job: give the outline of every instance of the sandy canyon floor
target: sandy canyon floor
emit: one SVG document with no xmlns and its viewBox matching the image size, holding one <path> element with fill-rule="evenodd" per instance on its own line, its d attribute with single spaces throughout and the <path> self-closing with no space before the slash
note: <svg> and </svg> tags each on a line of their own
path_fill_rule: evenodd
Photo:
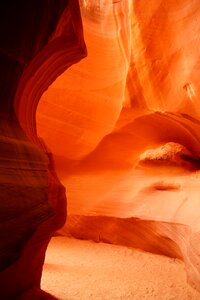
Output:
<svg viewBox="0 0 200 300">
<path fill-rule="evenodd" d="M 85 300 L 89 299 L 98 300 L 132 299 L 137 300 L 145 299 L 168 300 L 200 300 L 200 294 L 190 286 L 188 286 L 184 265 L 181 261 L 163 256 L 142 252 L 135 249 L 101 243 L 95 243 L 90 241 L 86 241 L 63 237 L 54 237 L 51 241 L 47 251 L 46 256 L 42 279 L 42 289 L 49 292 L 60 300 Z"/>
</svg>

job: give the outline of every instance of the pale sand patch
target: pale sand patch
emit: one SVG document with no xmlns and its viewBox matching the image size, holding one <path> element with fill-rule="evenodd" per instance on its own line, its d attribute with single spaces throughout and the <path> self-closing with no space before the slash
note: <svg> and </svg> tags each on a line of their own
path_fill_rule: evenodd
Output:
<svg viewBox="0 0 200 300">
<path fill-rule="evenodd" d="M 200 300 L 200 294 L 187 284 L 184 264 L 178 260 L 166 257 L 143 252 L 133 249 L 120 246 L 84 241 L 63 237 L 57 237 L 52 239 L 48 248 L 42 278 L 42 288 L 62 300 L 72 300 L 76 299 L 85 300 L 90 299 L 113 300 L 118 299 L 141 300 L 145 299 L 168 300 L 184 300 L 189 299 L 196 300 Z"/>
</svg>

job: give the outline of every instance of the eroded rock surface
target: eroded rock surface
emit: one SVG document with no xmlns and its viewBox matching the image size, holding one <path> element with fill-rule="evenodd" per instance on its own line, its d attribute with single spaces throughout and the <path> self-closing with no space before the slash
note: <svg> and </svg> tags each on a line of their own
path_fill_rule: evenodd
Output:
<svg viewBox="0 0 200 300">
<path fill-rule="evenodd" d="M 8 1 L 0 3 L 0 59 L 1 63 L 0 76 L 0 91 L 1 95 L 0 108 L 0 189 L 1 200 L 0 205 L 0 296 L 1 300 L 12 299 L 49 299 L 47 294 L 40 292 L 40 282 L 45 253 L 49 241 L 54 231 L 64 224 L 66 217 L 66 202 L 65 189 L 58 179 L 51 154 L 41 139 L 37 137 L 35 117 L 38 102 L 44 91 L 65 69 L 86 55 L 85 45 L 83 39 L 79 5 L 77 1 L 26 1 L 22 0 L 15 2 Z"/>
<path fill-rule="evenodd" d="M 58 78 L 41 99 L 37 117 L 39 133 L 50 146 L 54 154 L 57 169 L 62 182 L 67 187 L 69 202 L 68 207 L 69 221 L 62 231 L 65 235 L 69 233 L 77 237 L 104 241 L 142 248 L 146 250 L 182 258 L 185 263 L 189 281 L 199 288 L 200 284 L 199 251 L 199 167 L 200 145 L 199 94 L 199 22 L 200 8 L 198 0 L 170 1 L 105 1 L 81 1 L 85 38 L 88 49 L 88 57 Z M 162 160 L 162 167 L 157 163 Z"/>
<path fill-rule="evenodd" d="M 80 1 L 82 11 L 85 39 L 88 51 L 88 57 L 79 63 L 86 53 L 78 1 L 73 0 L 45 1 L 21 1 L 14 3 L 4 1 L 0 6 L 0 59 L 1 63 L 0 78 L 1 101 L 0 106 L 0 162 L 1 166 L 0 185 L 1 198 L 0 211 L 0 289 L 1 299 L 32 299 L 29 297 L 50 297 L 39 290 L 42 269 L 46 248 L 53 232 L 64 224 L 66 216 L 65 186 L 67 187 L 69 201 L 68 208 L 69 216 L 68 223 L 62 228 L 62 233 L 90 239 L 140 248 L 144 250 L 181 258 L 185 263 L 189 282 L 199 289 L 200 285 L 199 255 L 200 251 L 199 194 L 200 119 L 199 102 L 199 22 L 200 8 L 198 0 L 170 1 L 126 1 Z M 36 108 L 42 96 L 38 109 L 36 129 Z M 144 168 L 147 160 L 154 164 Z M 59 181 L 55 171 L 55 166 L 63 185 Z M 158 158 L 162 161 L 162 168 L 157 164 Z"/>
</svg>

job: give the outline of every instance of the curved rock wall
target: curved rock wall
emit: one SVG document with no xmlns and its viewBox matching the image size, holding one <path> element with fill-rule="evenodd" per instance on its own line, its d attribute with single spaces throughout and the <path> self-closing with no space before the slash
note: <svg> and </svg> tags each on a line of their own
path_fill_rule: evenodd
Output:
<svg viewBox="0 0 200 300">
<path fill-rule="evenodd" d="M 199 37 L 198 31 L 200 26 L 198 20 L 200 12 L 198 1 L 171 1 L 166 3 L 163 1 L 159 0 L 157 1 L 150 1 L 147 3 L 144 1 L 135 1 L 133 6 L 132 21 L 132 43 L 131 64 L 128 76 L 127 88 L 132 107 L 138 106 L 138 102 L 145 104 L 149 109 L 153 110 L 190 113 L 193 116 L 199 116 L 199 107 L 197 103 L 199 88 L 198 76 L 199 72 L 198 64 L 199 50 L 198 51 Z"/>
<path fill-rule="evenodd" d="M 200 285 L 199 252 L 199 172 L 200 132 L 198 96 L 199 92 L 199 5 L 198 0 L 170 1 L 155 0 L 147 1 L 119 1 L 97 0 L 80 1 L 82 12 L 85 39 L 88 50 L 88 57 L 79 63 L 86 53 L 78 0 L 30 1 L 21 0 L 14 3 L 8 2 L 0 4 L 0 90 L 1 94 L 0 111 L 0 162 L 1 166 L 0 185 L 1 198 L 0 231 L 0 289 L 1 299 L 26 299 L 47 298 L 39 289 L 43 262 L 46 248 L 53 232 L 65 223 L 66 213 L 65 185 L 68 189 L 68 202 L 69 220 L 62 230 L 63 234 L 71 234 L 78 237 L 142 248 L 146 250 L 181 258 L 185 261 L 188 278 L 198 289 Z M 54 158 L 59 177 L 64 185 L 60 183 L 55 171 Z"/>
<path fill-rule="evenodd" d="M 1 62 L 0 79 L 0 91 L 1 95 L 0 108 L 0 163 L 1 167 L 0 174 L 0 192 L 1 196 L 0 213 L 0 299 L 16 299 L 17 297 L 25 299 L 40 299 L 40 281 L 45 252 L 49 241 L 54 231 L 64 224 L 66 216 L 66 202 L 65 189 L 59 181 L 56 175 L 52 156 L 41 139 L 37 137 L 35 117 L 37 105 L 42 94 L 55 79 L 59 75 L 72 64 L 78 61 L 86 55 L 85 45 L 83 40 L 82 27 L 78 1 L 27 1 L 21 0 L 12 3 L 8 1 L 0 4 L 0 58 Z M 32 289 L 38 294 L 33 296 L 29 293 L 21 296 L 24 292 Z M 46 299 L 47 295 L 42 295 Z"/>
<path fill-rule="evenodd" d="M 38 131 L 53 151 L 59 177 L 68 190 L 68 222 L 62 230 L 63 234 L 71 234 L 77 237 L 99 240 L 131 246 L 182 258 L 185 262 L 189 280 L 199 288 L 200 284 L 199 251 L 198 209 L 199 205 L 200 127 L 198 98 L 199 94 L 199 23 L 200 8 L 198 0 L 170 1 L 157 0 L 145 1 L 141 0 L 129 1 L 88 0 L 80 1 L 82 13 L 86 44 L 88 48 L 88 57 L 72 67 L 55 81 L 41 99 L 37 113 L 37 123 Z"/>
<path fill-rule="evenodd" d="M 129 62 L 130 50 L 129 42 L 131 33 L 129 16 L 131 1 L 122 1 L 117 6 L 108 1 L 102 1 L 100 12 L 95 5 L 93 14 L 90 6 L 82 7 L 84 34 L 88 52 L 88 56 L 79 63 L 74 65 L 60 76 L 49 88 L 42 98 L 39 104 L 37 116 L 37 124 L 38 132 L 48 144 L 53 153 L 58 156 L 64 156 L 69 159 L 76 160 L 81 158 L 93 150 L 105 135 L 112 131 L 119 116 L 124 99 L 124 93 Z"/>
</svg>

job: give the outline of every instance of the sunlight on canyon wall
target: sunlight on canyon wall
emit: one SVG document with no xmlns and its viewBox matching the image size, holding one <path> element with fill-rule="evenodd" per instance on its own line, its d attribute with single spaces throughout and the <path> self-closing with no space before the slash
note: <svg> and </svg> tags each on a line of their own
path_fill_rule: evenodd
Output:
<svg viewBox="0 0 200 300">
<path fill-rule="evenodd" d="M 37 108 L 37 130 L 53 153 L 58 174 L 60 179 L 67 189 L 68 205 L 68 222 L 60 232 L 66 235 L 140 248 L 148 251 L 180 258 L 185 262 L 188 280 L 198 288 L 200 284 L 200 264 L 199 257 L 200 249 L 199 196 L 200 190 L 199 186 L 200 150 L 199 62 L 200 52 L 199 48 L 200 8 L 198 0 L 162 1 L 163 0 L 139 1 L 88 1 L 80 0 L 83 23 L 84 35 L 88 53 L 88 57 L 73 66 L 57 78 L 43 95 Z"/>
<path fill-rule="evenodd" d="M 51 86 L 43 96 L 39 104 L 37 118 L 37 122 L 38 132 L 48 144 L 51 150 L 57 155 L 66 157 L 70 159 L 79 159 L 93 150 L 105 135 L 112 131 L 120 113 L 124 99 L 124 93 L 126 81 L 126 75 L 128 70 L 130 53 L 130 24 L 129 17 L 130 3 L 127 1 L 116 6 L 111 3 L 103 6 L 103 13 L 97 13 L 97 19 L 87 18 L 88 10 L 84 9 L 83 13 L 84 35 L 87 46 L 88 57 L 72 67 L 60 76 Z"/>
</svg>

